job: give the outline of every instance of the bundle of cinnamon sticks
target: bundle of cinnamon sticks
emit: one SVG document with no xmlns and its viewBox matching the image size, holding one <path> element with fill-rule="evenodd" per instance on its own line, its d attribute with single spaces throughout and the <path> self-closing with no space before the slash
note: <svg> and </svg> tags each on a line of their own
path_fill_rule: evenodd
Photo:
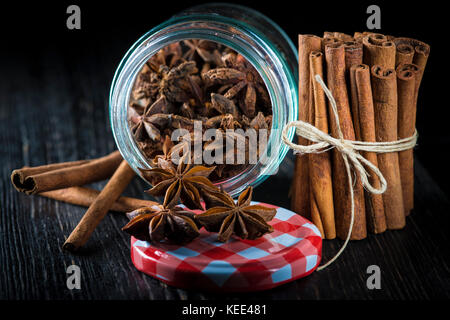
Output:
<svg viewBox="0 0 450 320">
<path fill-rule="evenodd" d="M 75 251 L 86 243 L 90 236 L 109 210 L 121 212 L 129 212 L 142 207 L 150 207 L 158 204 L 152 201 L 120 196 L 135 174 L 122 157 L 119 152 L 116 151 L 108 155 L 97 159 L 76 161 L 44 165 L 36 167 L 25 167 L 12 171 L 11 180 L 14 187 L 19 191 L 29 195 L 35 194 L 49 198 L 73 204 L 88 207 L 88 209 L 79 223 L 64 243 L 63 248 L 70 251 Z M 101 192 L 81 186 L 103 180 L 111 178 Z"/>
<path fill-rule="evenodd" d="M 338 32 L 325 32 L 323 37 L 312 35 L 299 35 L 299 119 L 314 125 L 319 129 L 336 137 L 338 124 L 345 139 L 369 142 L 380 142 L 395 141 L 413 136 L 415 127 L 418 92 L 430 50 L 429 45 L 411 38 L 399 38 L 376 33 L 356 32 L 353 36 Z M 310 219 L 318 227 L 324 239 L 346 238 L 349 228 L 351 216 L 351 203 L 346 172 L 341 154 L 336 149 L 329 152 L 296 156 L 295 171 L 291 188 L 291 206 L 294 211 Z M 413 149 L 401 152 L 376 154 L 369 152 L 361 154 L 369 161 L 379 168 L 387 182 L 387 190 L 381 195 L 366 193 L 357 174 L 353 189 L 354 195 L 355 217 L 351 240 L 365 239 L 368 230 L 373 233 L 381 233 L 388 229 L 402 229 L 405 225 L 405 218 L 414 207 Z M 338 110 L 339 124 L 332 117 L 321 86 L 314 79 L 315 75 L 322 77 L 336 100 Z M 379 188 L 381 182 L 373 173 L 369 178 L 374 188 Z M 305 145 L 311 143 L 300 136 L 297 143 Z"/>
</svg>

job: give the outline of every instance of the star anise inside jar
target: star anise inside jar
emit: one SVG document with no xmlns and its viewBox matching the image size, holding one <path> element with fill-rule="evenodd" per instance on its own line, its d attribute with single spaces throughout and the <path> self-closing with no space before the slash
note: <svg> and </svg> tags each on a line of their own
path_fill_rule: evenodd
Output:
<svg viewBox="0 0 450 320">
<path fill-rule="evenodd" d="M 259 156 L 265 149 L 272 125 L 272 111 L 270 98 L 266 87 L 260 75 L 252 65 L 241 55 L 221 44 L 201 39 L 188 39 L 168 45 L 150 58 L 137 76 L 133 88 L 128 109 L 128 117 L 130 129 L 139 148 L 152 166 L 169 162 L 163 149 L 166 144 L 166 136 L 171 137 L 175 130 L 183 129 L 192 134 L 194 130 L 194 122 L 199 121 L 202 125 L 201 137 L 209 129 L 224 131 L 229 130 L 268 130 L 267 135 L 255 135 L 259 141 L 255 144 L 265 146 L 256 152 Z M 214 181 L 225 179 L 244 171 L 247 166 L 257 163 L 218 163 L 204 166 L 215 167 L 210 176 Z M 204 150 L 209 147 L 207 141 L 200 146 Z M 246 145 L 255 145 L 254 141 L 250 144 L 246 135 Z M 165 157 L 165 162 L 155 158 L 159 156 Z M 176 147 L 178 141 L 172 141 Z M 267 140 L 260 143 L 260 139 Z"/>
</svg>

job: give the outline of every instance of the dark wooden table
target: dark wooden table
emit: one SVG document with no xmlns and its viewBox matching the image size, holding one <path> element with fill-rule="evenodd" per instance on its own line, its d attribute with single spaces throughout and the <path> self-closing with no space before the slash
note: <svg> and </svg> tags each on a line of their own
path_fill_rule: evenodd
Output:
<svg viewBox="0 0 450 320">
<path fill-rule="evenodd" d="M 0 59 L 1 80 L 0 91 L 0 158 L 1 168 L 0 191 L 0 299 L 242 299 L 417 299 L 446 298 L 450 297 L 448 215 L 450 211 L 450 201 L 430 177 L 420 162 L 416 161 L 416 208 L 408 218 L 406 228 L 400 231 L 391 231 L 356 242 L 351 242 L 341 258 L 328 269 L 272 290 L 257 293 L 221 295 L 195 291 L 187 291 L 170 287 L 136 270 L 130 260 L 130 237 L 119 229 L 128 221 L 122 214 L 110 213 L 95 231 L 85 248 L 77 256 L 61 251 L 62 244 L 85 212 L 83 208 L 35 196 L 27 196 L 14 190 L 10 182 L 11 170 L 27 165 L 34 166 L 47 163 L 99 157 L 115 149 L 107 112 L 109 86 L 113 73 L 123 52 L 115 50 L 112 55 L 107 42 L 97 46 L 91 43 L 89 52 L 79 48 L 72 55 L 63 55 L 52 47 L 40 54 L 14 53 Z M 255 190 L 255 199 L 283 206 L 289 206 L 287 196 L 292 170 L 292 160 L 290 156 L 283 162 L 278 175 L 271 177 Z M 66 286 L 66 268 L 74 263 L 81 268 L 81 290 L 68 290 Z M 366 285 L 367 269 L 371 265 L 378 265 L 381 270 L 381 290 L 369 290 Z M 126 191 L 127 195 L 141 197 L 147 185 L 136 177 Z M 342 246 L 342 241 L 324 241 L 323 249 L 325 262 Z M 121 43 L 118 47 L 127 48 L 132 43 Z M 104 183 L 96 183 L 94 187 L 101 188 Z"/>
</svg>

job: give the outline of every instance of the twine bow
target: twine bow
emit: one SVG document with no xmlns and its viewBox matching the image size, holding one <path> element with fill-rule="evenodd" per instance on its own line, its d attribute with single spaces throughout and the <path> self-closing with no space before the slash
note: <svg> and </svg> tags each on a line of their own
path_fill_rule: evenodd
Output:
<svg viewBox="0 0 450 320">
<path fill-rule="evenodd" d="M 416 130 L 411 137 L 395 141 L 387 142 L 367 142 L 348 140 L 344 139 L 340 124 L 336 102 L 332 94 L 319 75 L 315 75 L 315 79 L 321 86 L 327 96 L 331 106 L 336 123 L 338 138 L 333 137 L 310 124 L 303 121 L 294 121 L 290 122 L 283 128 L 282 135 L 283 142 L 293 150 L 295 154 L 300 154 L 321 153 L 336 148 L 342 155 L 348 178 L 351 200 L 351 217 L 348 235 L 343 245 L 336 255 L 329 261 L 323 265 L 317 268 L 318 271 L 322 270 L 334 262 L 345 249 L 350 238 L 352 232 L 354 221 L 354 201 L 353 182 L 351 174 L 350 164 L 358 172 L 364 188 L 369 192 L 375 194 L 382 194 L 387 189 L 387 182 L 379 169 L 369 161 L 362 156 L 358 151 L 363 151 L 381 153 L 405 151 L 412 148 L 416 145 L 418 134 Z M 296 134 L 314 143 L 307 145 L 300 145 L 289 141 L 287 133 L 291 127 L 296 127 Z M 366 169 L 370 169 L 379 179 L 381 184 L 380 188 L 376 188 L 370 183 L 368 178 L 370 175 Z"/>
</svg>

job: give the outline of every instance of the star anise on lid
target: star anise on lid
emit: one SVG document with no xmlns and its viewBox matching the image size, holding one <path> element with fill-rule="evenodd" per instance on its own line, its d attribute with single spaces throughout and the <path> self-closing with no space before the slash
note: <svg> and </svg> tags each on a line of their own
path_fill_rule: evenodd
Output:
<svg viewBox="0 0 450 320">
<path fill-rule="evenodd" d="M 153 196 L 164 196 L 163 206 L 169 208 L 174 206 L 180 201 L 191 209 L 198 209 L 202 210 L 201 200 L 202 194 L 209 191 L 218 190 L 207 177 L 216 167 L 209 168 L 199 165 L 192 167 L 191 163 L 185 164 L 187 156 L 183 156 L 179 161 L 179 165 L 175 168 L 172 166 L 165 168 L 140 169 L 144 178 L 155 186 L 146 192 Z"/>
<path fill-rule="evenodd" d="M 169 208 L 162 206 L 157 206 L 153 207 L 144 207 L 126 214 L 131 220 L 121 229 L 140 240 L 147 241 L 159 242 L 166 239 L 173 243 L 180 244 L 188 243 L 199 235 L 199 230 L 197 225 L 194 220 L 195 214 L 179 207 Z"/>
<path fill-rule="evenodd" d="M 260 205 L 251 205 L 252 187 L 249 187 L 242 192 L 238 199 L 237 204 L 226 192 L 211 192 L 203 199 L 210 205 L 216 205 L 203 213 L 195 217 L 209 232 L 219 232 L 218 240 L 222 242 L 228 241 L 233 234 L 243 239 L 248 239 L 253 240 L 273 231 L 273 228 L 267 222 L 273 219 L 276 213 L 276 209 L 267 207 Z"/>
</svg>

